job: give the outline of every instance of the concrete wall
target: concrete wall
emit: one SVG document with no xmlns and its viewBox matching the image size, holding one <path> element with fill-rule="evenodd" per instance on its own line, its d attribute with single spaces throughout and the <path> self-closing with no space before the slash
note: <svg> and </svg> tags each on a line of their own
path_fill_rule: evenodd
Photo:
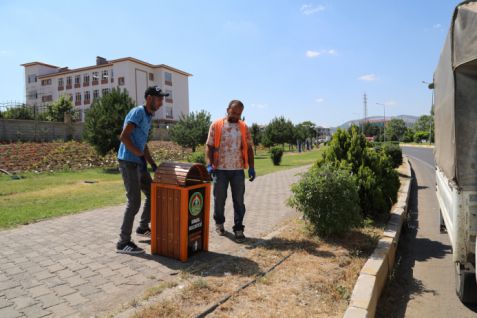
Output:
<svg viewBox="0 0 477 318">
<path fill-rule="evenodd" d="M 0 119 L 0 142 L 33 141 L 43 141 L 66 140 L 74 139 L 77 140 L 82 140 L 82 135 L 84 127 L 84 123 L 78 122 L 73 123 L 70 125 L 59 122 L 48 122 L 29 120 Z M 167 125 L 154 123 L 152 130 L 151 140 L 169 140 Z"/>
<path fill-rule="evenodd" d="M 8 142 L 23 141 L 42 141 L 65 140 L 75 139 L 78 140 L 82 139 L 84 123 L 73 123 L 69 125 L 61 122 L 46 122 L 30 120 L 22 120 L 0 119 L 0 141 Z"/>
</svg>

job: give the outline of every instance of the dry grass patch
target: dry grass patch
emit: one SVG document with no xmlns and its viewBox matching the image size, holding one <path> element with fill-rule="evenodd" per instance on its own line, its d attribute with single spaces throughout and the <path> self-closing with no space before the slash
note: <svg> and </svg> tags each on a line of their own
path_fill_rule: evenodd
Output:
<svg viewBox="0 0 477 318">
<path fill-rule="evenodd" d="M 247 241 L 245 257 L 231 257 L 221 261 L 202 263 L 196 270 L 192 268 L 178 278 L 184 287 L 158 303 L 137 313 L 134 317 L 194 317 L 228 296 L 232 296 L 208 316 L 211 317 L 329 317 L 342 316 L 347 307 L 351 293 L 360 270 L 375 246 L 382 232 L 382 228 L 370 227 L 350 232 L 341 239 L 324 240 L 310 234 L 303 221 L 294 219 L 278 236 L 270 240 L 257 239 Z M 240 288 L 254 279 L 254 283 L 245 288 Z M 279 261 L 283 262 L 270 271 Z"/>
</svg>

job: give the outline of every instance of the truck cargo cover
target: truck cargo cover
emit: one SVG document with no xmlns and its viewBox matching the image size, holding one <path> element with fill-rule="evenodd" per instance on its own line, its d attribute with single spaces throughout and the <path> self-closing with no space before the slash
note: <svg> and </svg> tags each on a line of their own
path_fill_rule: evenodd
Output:
<svg viewBox="0 0 477 318">
<path fill-rule="evenodd" d="M 434 107 L 435 123 L 435 158 L 437 166 L 442 170 L 449 180 L 455 181 L 459 187 L 465 190 L 477 190 L 477 1 L 466 1 L 457 6 L 454 13 L 450 29 L 446 39 L 434 77 L 434 85 L 435 103 Z"/>
</svg>

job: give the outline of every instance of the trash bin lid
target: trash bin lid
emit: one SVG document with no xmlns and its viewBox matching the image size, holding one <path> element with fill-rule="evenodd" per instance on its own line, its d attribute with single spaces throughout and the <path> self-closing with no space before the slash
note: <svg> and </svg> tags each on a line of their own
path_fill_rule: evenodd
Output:
<svg viewBox="0 0 477 318">
<path fill-rule="evenodd" d="M 169 162 L 162 162 L 158 167 L 155 174 L 154 182 L 165 184 L 183 186 L 198 184 L 211 181 L 211 178 L 205 166 L 201 164 L 195 163 Z"/>
</svg>

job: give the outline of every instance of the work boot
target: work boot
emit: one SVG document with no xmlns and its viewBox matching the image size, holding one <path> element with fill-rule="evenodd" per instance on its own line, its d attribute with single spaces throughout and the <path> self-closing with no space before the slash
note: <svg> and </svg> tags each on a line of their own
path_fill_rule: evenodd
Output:
<svg viewBox="0 0 477 318">
<path fill-rule="evenodd" d="M 215 229 L 218 235 L 222 236 L 226 235 L 225 234 L 224 224 L 216 224 L 216 229 Z"/>
</svg>

